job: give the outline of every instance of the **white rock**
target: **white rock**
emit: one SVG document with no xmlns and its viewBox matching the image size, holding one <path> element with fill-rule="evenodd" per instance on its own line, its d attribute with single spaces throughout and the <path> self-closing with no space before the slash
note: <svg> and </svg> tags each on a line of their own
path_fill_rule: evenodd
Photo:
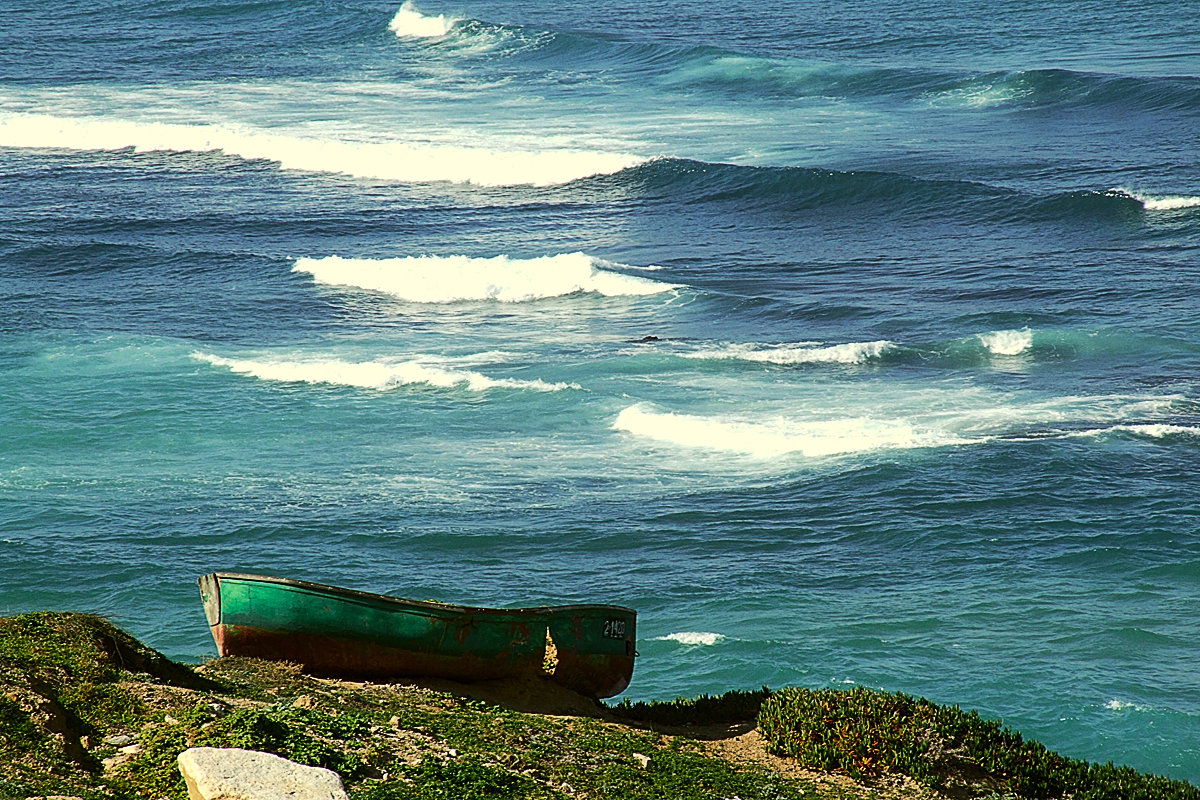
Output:
<svg viewBox="0 0 1200 800">
<path fill-rule="evenodd" d="M 180 754 L 178 761 L 180 770 L 186 782 L 191 800 L 349 800 L 339 776 L 330 770 L 302 765 L 272 754 L 241 749 L 200 747 L 189 749 Z"/>
</svg>

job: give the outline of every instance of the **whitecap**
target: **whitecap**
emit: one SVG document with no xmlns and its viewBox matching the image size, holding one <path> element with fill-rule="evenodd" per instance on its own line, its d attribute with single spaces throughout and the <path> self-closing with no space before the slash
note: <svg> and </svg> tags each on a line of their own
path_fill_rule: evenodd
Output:
<svg viewBox="0 0 1200 800">
<path fill-rule="evenodd" d="M 424 14 L 418 10 L 412 0 L 406 0 L 390 22 L 389 29 L 399 37 L 408 38 L 438 38 L 447 35 L 459 19 L 443 15 L 432 16 Z"/>
<path fill-rule="evenodd" d="M 1200 207 L 1200 196 L 1178 195 L 1153 195 L 1136 192 L 1123 188 L 1115 190 L 1140 202 L 1144 209 L 1151 211 L 1172 211 Z"/>
<path fill-rule="evenodd" d="M 474 371 L 449 369 L 417 360 L 398 362 L 373 361 L 357 362 L 334 359 L 288 359 L 282 358 L 236 359 L 196 351 L 191 358 L 266 381 L 347 386 L 381 391 L 407 385 L 422 384 L 438 388 L 464 387 L 472 391 L 482 391 L 495 388 L 509 388 L 548 392 L 582 388 L 577 383 L 551 383 L 540 380 L 495 379 Z"/>
<path fill-rule="evenodd" d="M 677 285 L 611 271 L 598 266 L 599 261 L 581 252 L 522 259 L 501 256 L 478 258 L 459 255 L 449 256 L 402 257 L 386 259 L 351 259 L 334 256 L 316 259 L 299 258 L 292 271 L 311 274 L 318 283 L 387 293 L 411 302 L 444 303 L 475 301 L 524 302 L 585 292 L 611 296 L 632 296 L 656 294 L 681 287 Z"/>
<path fill-rule="evenodd" d="M 1033 331 L 1027 327 L 1023 329 L 995 331 L 978 335 L 979 339 L 987 350 L 994 355 L 1011 356 L 1019 355 L 1032 347 L 1034 336 Z"/>
<path fill-rule="evenodd" d="M 1131 710 L 1137 712 L 1146 711 L 1145 707 L 1126 701 L 1120 699 L 1114 698 L 1105 703 L 1105 708 L 1114 711 L 1127 711 Z"/>
<path fill-rule="evenodd" d="M 713 646 L 723 641 L 727 638 L 722 634 L 711 632 L 678 632 L 656 638 L 660 641 L 673 641 L 686 646 Z"/>
<path fill-rule="evenodd" d="M 1072 437 L 1086 438 L 1097 437 L 1115 433 L 1126 433 L 1134 435 L 1157 439 L 1179 436 L 1200 436 L 1200 427 L 1195 427 L 1161 423 L 1143 423 L 1139 424 L 1125 424 L 1074 432 L 1067 434 Z"/>
<path fill-rule="evenodd" d="M 642 405 L 633 405 L 621 411 L 612 425 L 613 429 L 672 445 L 744 454 L 758 458 L 774 458 L 794 453 L 809 457 L 819 457 L 880 450 L 915 448 L 967 443 L 963 439 L 943 432 L 919 430 L 903 420 L 879 420 L 861 416 L 803 422 L 780 418 L 748 420 L 729 416 L 702 416 L 655 411 Z"/>
<path fill-rule="evenodd" d="M 846 343 L 833 345 L 811 342 L 771 345 L 749 343 L 745 344 L 732 343 L 683 354 L 686 358 L 720 360 L 738 360 L 785 365 L 821 363 L 860 364 L 880 357 L 897 348 L 894 343 L 884 340 L 879 341 Z"/>
<path fill-rule="evenodd" d="M 234 125 L 156 123 L 103 116 L 64 117 L 30 113 L 0 113 L 0 147 L 47 148 L 86 151 L 115 151 L 131 148 L 137 152 L 221 152 L 248 160 L 259 159 L 277 162 L 282 168 L 307 172 L 343 174 L 361 178 L 421 183 L 448 182 L 486 186 L 559 185 L 590 176 L 615 173 L 644 162 L 644 158 L 626 153 L 554 147 L 514 147 L 511 143 L 482 141 L 435 143 L 414 138 L 410 140 L 349 139 L 339 136 L 258 129 Z"/>
</svg>

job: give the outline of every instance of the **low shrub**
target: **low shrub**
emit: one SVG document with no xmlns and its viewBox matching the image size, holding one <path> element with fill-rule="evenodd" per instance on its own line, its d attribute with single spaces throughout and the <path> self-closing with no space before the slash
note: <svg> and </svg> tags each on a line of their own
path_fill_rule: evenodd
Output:
<svg viewBox="0 0 1200 800">
<path fill-rule="evenodd" d="M 734 690 L 718 696 L 701 695 L 695 698 L 679 698 L 669 701 L 631 702 L 627 699 L 612 707 L 613 714 L 623 719 L 638 722 L 671 726 L 690 725 L 730 724 L 755 720 L 763 702 L 772 693 L 764 686 L 761 690 Z"/>
<path fill-rule="evenodd" d="M 1139 773 L 1130 768 L 1091 764 L 1059 755 L 994 721 L 952 706 L 940 706 L 922 698 L 858 688 L 849 691 L 828 689 L 814 690 L 792 688 L 768 696 L 761 706 L 757 724 L 772 753 L 796 758 L 804 767 L 843 772 L 858 779 L 871 780 L 887 773 L 905 774 L 928 786 L 941 789 L 953 784 L 958 791 L 978 796 L 1001 792 L 1034 800 L 1070 797 L 1074 800 L 1200 800 L 1200 790 L 1188 783 Z"/>
</svg>

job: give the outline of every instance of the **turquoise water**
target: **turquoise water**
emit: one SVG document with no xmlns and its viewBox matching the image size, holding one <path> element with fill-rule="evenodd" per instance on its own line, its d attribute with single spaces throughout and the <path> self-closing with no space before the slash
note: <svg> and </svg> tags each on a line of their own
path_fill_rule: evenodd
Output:
<svg viewBox="0 0 1200 800">
<path fill-rule="evenodd" d="M 1196 600 L 1200 584 L 1200 308 L 1199 23 L 1187 7 L 1132 3 L 927 2 L 582 4 L 526 2 L 70 2 L 54 5 L 8 2 L 0 32 L 0 613 L 63 608 L 103 613 L 167 654 L 194 662 L 214 655 L 194 580 L 212 569 L 262 572 L 402 595 L 489 606 L 611 601 L 639 609 L 639 659 L 628 697 L 645 700 L 761 686 L 870 686 L 978 709 L 1065 754 L 1200 781 L 1200 678 Z"/>
</svg>

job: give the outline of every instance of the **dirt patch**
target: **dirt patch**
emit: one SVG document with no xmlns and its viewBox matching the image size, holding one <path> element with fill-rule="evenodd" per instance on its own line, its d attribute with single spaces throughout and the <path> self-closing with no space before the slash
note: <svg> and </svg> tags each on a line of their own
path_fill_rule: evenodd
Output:
<svg viewBox="0 0 1200 800">
<path fill-rule="evenodd" d="M 890 776 L 870 785 L 862 784 L 845 775 L 815 771 L 800 767 L 793 759 L 777 756 L 768 752 L 765 741 L 755 728 L 731 737 L 713 739 L 701 742 L 702 752 L 713 757 L 721 758 L 735 764 L 764 767 L 786 778 L 813 784 L 823 789 L 837 790 L 851 797 L 873 797 L 882 800 L 940 800 L 943 796 L 905 776 Z"/>
</svg>

